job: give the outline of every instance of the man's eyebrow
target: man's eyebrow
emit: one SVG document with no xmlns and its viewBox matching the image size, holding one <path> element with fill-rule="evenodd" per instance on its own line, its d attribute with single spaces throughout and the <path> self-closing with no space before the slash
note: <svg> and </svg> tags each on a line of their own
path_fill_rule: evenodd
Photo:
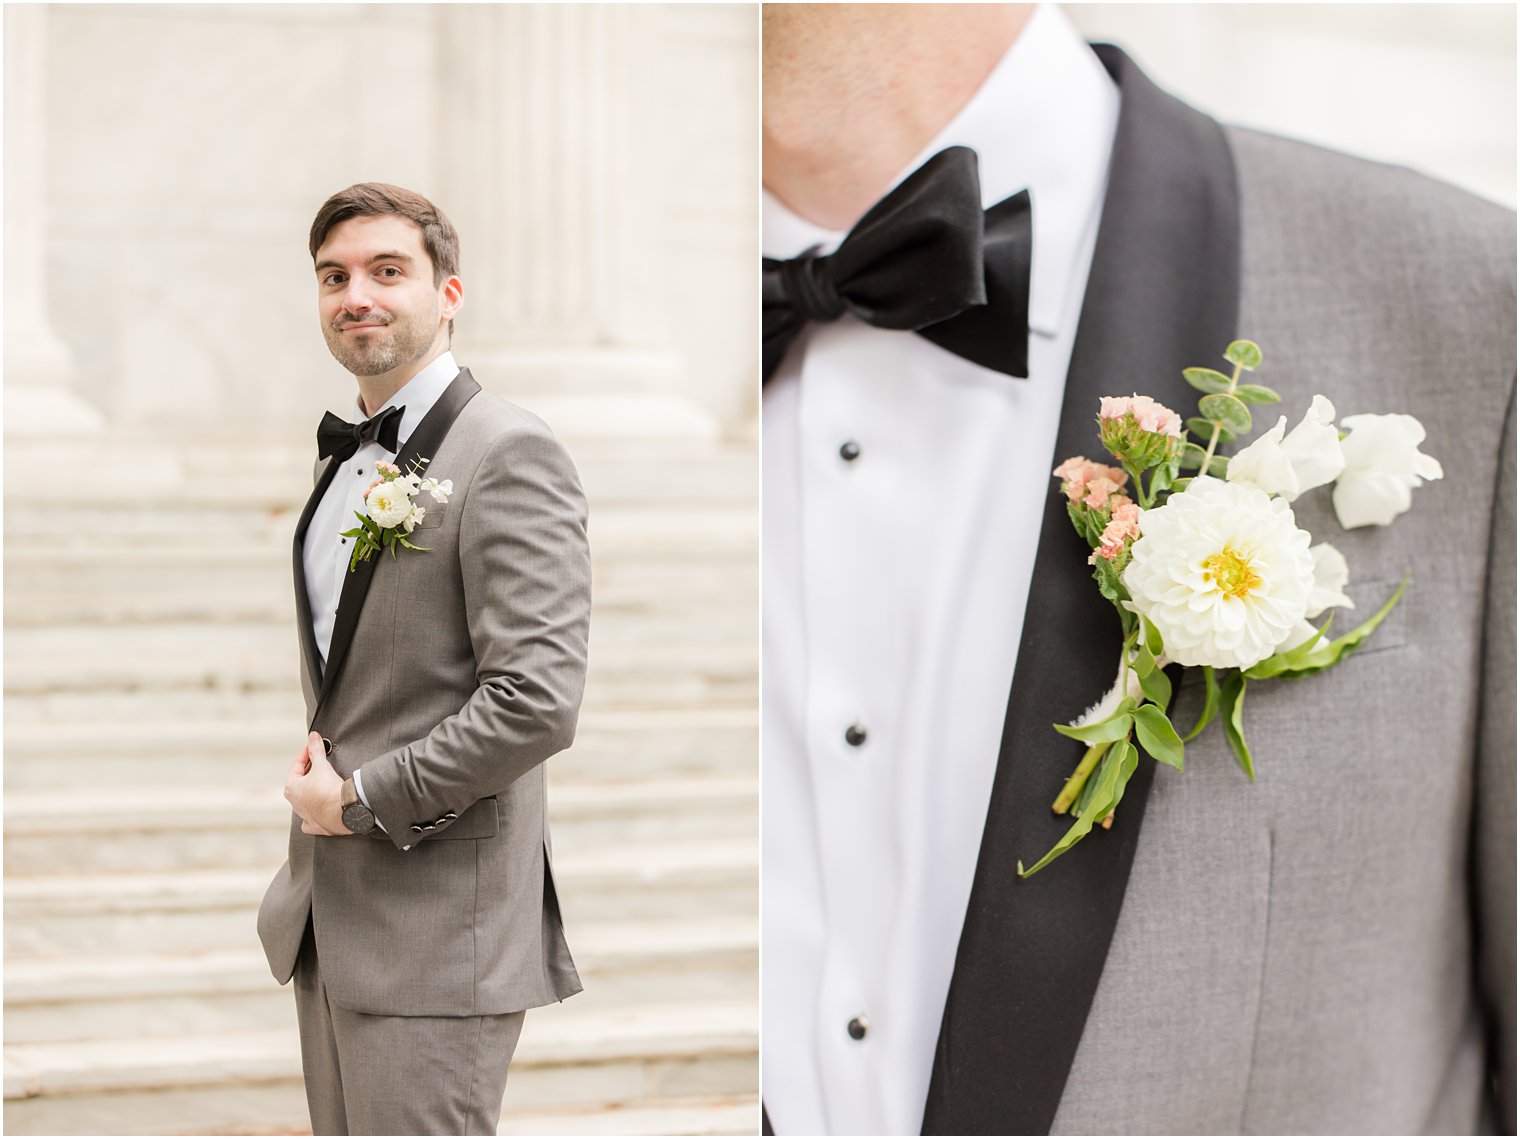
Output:
<svg viewBox="0 0 1520 1139">
<path fill-rule="evenodd" d="M 373 255 L 367 259 L 365 263 L 371 265 L 384 261 L 396 261 L 410 265 L 415 263 L 415 259 L 408 254 L 398 251 L 385 251 Z M 318 263 L 313 269 L 319 273 L 326 269 L 340 269 L 344 267 L 334 261 L 327 260 Z"/>
</svg>

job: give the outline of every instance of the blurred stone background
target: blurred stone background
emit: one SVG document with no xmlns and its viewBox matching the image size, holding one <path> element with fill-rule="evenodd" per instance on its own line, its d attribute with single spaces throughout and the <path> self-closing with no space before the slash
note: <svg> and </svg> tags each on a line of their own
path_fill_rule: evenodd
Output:
<svg viewBox="0 0 1520 1139">
<path fill-rule="evenodd" d="M 1262 129 L 1376 160 L 1410 167 L 1514 209 L 1516 198 L 1516 7 L 1511 4 L 1094 4 L 1061 4 L 1061 8 L 1087 39 L 1121 45 L 1160 86 L 1224 121 Z"/>
<path fill-rule="evenodd" d="M 358 180 L 395 181 L 434 198 L 460 229 L 465 299 L 453 350 L 485 386 L 547 418 L 575 457 L 590 499 L 595 605 L 586 703 L 575 748 L 550 761 L 552 822 L 566 924 L 587 992 L 529 1017 L 507 1090 L 502 1133 L 755 1133 L 757 1109 L 757 667 L 756 356 L 757 17 L 754 5 L 290 5 L 5 6 L 5 1130 L 11 1134 L 298 1133 L 307 1128 L 292 996 L 269 977 L 253 928 L 256 904 L 285 851 L 284 769 L 304 733 L 292 591 L 291 532 L 309 487 L 314 428 L 325 407 L 350 417 L 354 383 L 329 357 L 319 331 L 306 230 L 325 196 Z"/>
</svg>

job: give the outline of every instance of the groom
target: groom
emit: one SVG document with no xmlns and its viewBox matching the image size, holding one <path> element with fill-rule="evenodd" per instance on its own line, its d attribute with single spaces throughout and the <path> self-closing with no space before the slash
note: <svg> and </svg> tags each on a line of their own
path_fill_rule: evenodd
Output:
<svg viewBox="0 0 1520 1139">
<path fill-rule="evenodd" d="M 314 1134 L 495 1134 L 511 1056 L 527 1009 L 563 999 L 581 987 L 566 945 L 549 857 L 543 761 L 572 742 L 584 684 L 590 592 L 585 501 L 568 455 L 538 418 L 482 390 L 448 352 L 453 320 L 462 304 L 457 233 L 429 200 L 401 187 L 367 182 L 336 193 L 320 207 L 309 234 L 322 330 L 332 354 L 358 381 L 357 424 L 327 415 L 319 431 L 316 485 L 296 525 L 294 563 L 303 688 L 310 731 L 286 774 L 285 795 L 293 807 L 289 855 L 264 897 L 257 926 L 272 972 L 280 984 L 294 978 L 307 1095 Z M 381 479 L 389 468 L 426 478 L 399 533 L 408 541 L 356 560 L 357 513 L 379 514 L 379 496 L 406 494 L 406 483 Z"/>
<path fill-rule="evenodd" d="M 763 22 L 767 384 L 763 404 L 763 1035 L 766 1118 L 776 1133 L 1456 1133 L 1515 1129 L 1514 215 L 1425 178 L 1219 123 L 1159 91 L 1120 50 L 1086 46 L 1054 6 L 766 5 Z M 1188 745 L 1185 774 L 1142 760 L 1112 823 L 1030 879 L 1016 876 L 1066 830 L 1049 806 L 1083 750 L 1050 727 L 1077 717 L 1112 681 L 1119 625 L 1095 586 L 1049 472 L 1066 456 L 1095 453 L 1098 398 L 1141 391 L 1188 415 L 1197 398 L 1180 370 L 1210 365 L 1236 337 L 1258 340 L 1286 413 L 1324 392 L 1340 413 L 1407 412 L 1422 420 L 1448 478 L 1423 488 L 1395 527 L 1340 531 L 1324 488 L 1293 503 L 1298 524 L 1347 555 L 1359 621 L 1409 575 L 1412 583 L 1392 617 L 1341 667 L 1304 683 L 1253 683 L 1245 715 L 1257 779 L 1247 782 L 1215 726 Z M 1184 685 L 1173 718 L 1191 725 L 1202 694 Z M 971 276 L 925 263 L 931 245 L 949 249 Z"/>
</svg>

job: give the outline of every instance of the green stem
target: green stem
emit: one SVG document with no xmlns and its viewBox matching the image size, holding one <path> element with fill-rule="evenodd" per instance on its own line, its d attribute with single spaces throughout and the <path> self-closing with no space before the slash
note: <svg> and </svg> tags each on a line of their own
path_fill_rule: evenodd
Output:
<svg viewBox="0 0 1520 1139">
<path fill-rule="evenodd" d="M 1058 815 L 1066 813 L 1071 807 L 1081 793 L 1090 775 L 1111 745 L 1110 743 L 1099 743 L 1089 747 L 1074 772 L 1068 779 L 1052 806 L 1053 812 Z"/>
</svg>

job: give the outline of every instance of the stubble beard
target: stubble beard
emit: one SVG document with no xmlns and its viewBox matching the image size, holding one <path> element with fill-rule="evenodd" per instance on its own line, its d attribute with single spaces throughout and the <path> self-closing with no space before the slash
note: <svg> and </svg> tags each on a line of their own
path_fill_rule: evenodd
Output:
<svg viewBox="0 0 1520 1139">
<path fill-rule="evenodd" d="M 346 335 L 341 328 L 358 320 L 350 314 L 341 314 L 334 324 L 323 326 L 324 337 L 332 355 L 347 371 L 356 376 L 374 376 L 384 374 L 418 359 L 430 348 L 437 333 L 439 310 L 435 303 L 431 312 L 420 312 L 411 317 L 395 317 L 388 313 L 384 328 L 357 337 Z M 366 314 L 365 320 L 375 320 L 378 314 Z"/>
</svg>

